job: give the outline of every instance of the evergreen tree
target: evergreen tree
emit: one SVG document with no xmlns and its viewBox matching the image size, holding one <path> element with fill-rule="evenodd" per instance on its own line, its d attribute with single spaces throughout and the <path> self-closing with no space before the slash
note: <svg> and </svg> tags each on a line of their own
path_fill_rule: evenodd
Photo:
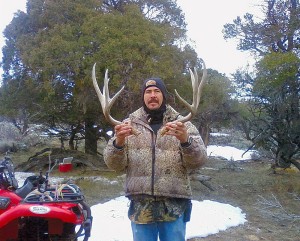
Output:
<svg viewBox="0 0 300 241">
<path fill-rule="evenodd" d="M 96 153 L 99 130 L 107 130 L 108 126 L 104 119 L 91 82 L 91 72 L 93 64 L 97 62 L 97 77 L 100 84 L 104 76 L 105 69 L 109 69 L 110 85 L 112 93 L 118 89 L 121 85 L 126 84 L 126 90 L 121 98 L 113 108 L 112 113 L 117 118 L 123 118 L 138 105 L 139 88 L 144 78 L 152 76 L 159 76 L 165 80 L 167 85 L 175 86 L 189 67 L 199 66 L 199 61 L 193 48 L 186 44 L 186 26 L 182 12 L 173 0 L 163 1 L 133 1 L 65 0 L 59 1 L 27 0 L 27 12 L 18 12 L 5 30 L 6 45 L 3 49 L 3 84 L 1 88 L 1 98 L 6 107 L 2 112 L 6 113 L 9 109 L 14 112 L 10 117 L 17 118 L 21 106 L 15 103 L 21 103 L 25 97 L 22 107 L 28 115 L 34 117 L 27 120 L 33 123 L 42 123 L 62 131 L 62 135 L 73 136 L 82 124 L 86 141 L 85 150 L 89 153 Z M 14 108 L 8 90 L 14 92 L 18 101 L 14 103 Z"/>
<path fill-rule="evenodd" d="M 238 71 L 234 74 L 234 78 L 244 98 L 244 106 L 248 108 L 248 111 L 243 111 L 240 119 L 240 123 L 248 138 L 257 148 L 261 147 L 273 154 L 276 166 L 287 167 L 293 164 L 300 170 L 299 155 L 300 157 L 300 128 L 299 124 L 300 116 L 300 104 L 299 100 L 300 94 L 299 50 L 300 38 L 299 34 L 300 26 L 300 10 L 299 1 L 295 0 L 277 0 L 267 1 L 265 0 L 262 6 L 264 17 L 260 22 L 255 22 L 253 15 L 248 13 L 243 18 L 237 17 L 232 24 L 226 24 L 224 27 L 224 39 L 235 38 L 239 39 L 239 43 L 238 48 L 243 51 L 249 51 L 260 57 L 256 65 L 256 73 L 252 74 L 245 71 Z"/>
</svg>

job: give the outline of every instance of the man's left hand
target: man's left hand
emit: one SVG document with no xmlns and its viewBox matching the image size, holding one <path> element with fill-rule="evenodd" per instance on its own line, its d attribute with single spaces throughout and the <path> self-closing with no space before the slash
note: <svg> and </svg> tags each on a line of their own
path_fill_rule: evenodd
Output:
<svg viewBox="0 0 300 241">
<path fill-rule="evenodd" d="M 178 122 L 174 121 L 176 122 L 168 122 L 165 127 L 167 131 L 166 134 L 167 135 L 175 136 L 180 142 L 181 143 L 186 143 L 188 140 L 188 135 L 186 126 L 182 122 Z"/>
</svg>

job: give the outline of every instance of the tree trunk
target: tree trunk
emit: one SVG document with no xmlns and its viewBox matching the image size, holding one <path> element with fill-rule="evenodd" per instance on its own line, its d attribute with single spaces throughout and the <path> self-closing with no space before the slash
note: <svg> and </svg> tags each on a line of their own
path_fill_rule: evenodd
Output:
<svg viewBox="0 0 300 241">
<path fill-rule="evenodd" d="M 276 165 L 283 168 L 289 168 L 291 165 L 292 164 L 297 168 L 300 170 L 300 163 L 294 158 L 296 152 L 297 154 L 298 146 L 290 144 L 282 143 L 278 143 L 276 155 Z"/>
<path fill-rule="evenodd" d="M 291 160 L 291 162 L 296 168 L 300 170 L 300 162 L 296 160 Z"/>
<path fill-rule="evenodd" d="M 210 129 L 208 125 L 204 125 L 206 126 L 199 126 L 199 131 L 205 145 L 206 146 L 208 145 L 209 141 L 209 139 Z"/>
<path fill-rule="evenodd" d="M 71 135 L 69 142 L 69 149 L 71 150 L 75 150 L 74 138 L 75 137 Z"/>
<path fill-rule="evenodd" d="M 61 148 L 63 150 L 65 150 L 64 144 L 64 140 L 63 136 L 60 136 Z"/>
<path fill-rule="evenodd" d="M 95 122 L 92 120 L 88 118 L 87 118 L 85 122 L 85 153 L 95 155 L 97 154 L 97 128 L 95 128 Z"/>
<path fill-rule="evenodd" d="M 75 150 L 75 146 L 74 141 L 77 131 L 76 129 L 72 127 L 71 133 L 69 141 L 69 146 L 70 150 Z"/>
<path fill-rule="evenodd" d="M 75 140 L 77 133 L 79 133 L 83 128 L 82 124 L 80 123 L 78 123 L 78 124 L 74 126 L 73 124 L 71 127 L 71 133 L 69 141 L 69 146 L 70 150 L 77 150 L 77 140 Z"/>
</svg>

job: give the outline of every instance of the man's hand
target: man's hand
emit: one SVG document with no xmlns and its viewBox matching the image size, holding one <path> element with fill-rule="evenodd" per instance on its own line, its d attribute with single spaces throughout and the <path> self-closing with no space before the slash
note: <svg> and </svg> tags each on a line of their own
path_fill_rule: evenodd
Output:
<svg viewBox="0 0 300 241">
<path fill-rule="evenodd" d="M 167 135 L 175 136 L 180 142 L 181 143 L 186 143 L 188 140 L 188 135 L 186 126 L 182 122 L 178 122 L 174 121 L 176 122 L 168 122 L 165 127 L 167 131 L 166 134 Z"/>
<path fill-rule="evenodd" d="M 119 147 L 123 147 L 125 143 L 125 138 L 128 136 L 132 135 L 132 127 L 128 122 L 117 125 L 114 128 L 115 133 L 116 137 L 115 144 Z"/>
</svg>

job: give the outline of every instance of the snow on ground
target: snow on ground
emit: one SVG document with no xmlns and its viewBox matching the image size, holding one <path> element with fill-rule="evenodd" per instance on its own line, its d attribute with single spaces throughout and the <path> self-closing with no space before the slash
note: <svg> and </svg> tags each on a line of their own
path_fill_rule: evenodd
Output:
<svg viewBox="0 0 300 241">
<path fill-rule="evenodd" d="M 209 145 L 207 148 L 207 154 L 210 156 L 214 156 L 226 158 L 228 160 L 235 160 L 233 161 L 242 160 L 249 160 L 251 159 L 251 155 L 255 153 L 255 151 L 249 151 L 245 153 L 244 153 L 245 151 L 244 150 L 240 150 L 234 147 L 229 146 L 225 146 Z"/>
<path fill-rule="evenodd" d="M 247 221 L 245 215 L 240 208 L 231 206 L 231 205 L 208 200 L 200 201 L 192 200 L 193 207 L 192 212 L 191 221 L 187 223 L 186 237 L 187 239 L 195 237 L 203 237 L 223 231 L 230 227 L 234 227 L 243 224 Z M 128 205 L 129 203 L 127 197 L 121 196 L 102 204 L 98 204 L 91 207 L 93 218 L 93 225 L 91 238 L 88 241 L 132 241 L 132 238 L 130 222 L 127 216 Z"/>
</svg>

